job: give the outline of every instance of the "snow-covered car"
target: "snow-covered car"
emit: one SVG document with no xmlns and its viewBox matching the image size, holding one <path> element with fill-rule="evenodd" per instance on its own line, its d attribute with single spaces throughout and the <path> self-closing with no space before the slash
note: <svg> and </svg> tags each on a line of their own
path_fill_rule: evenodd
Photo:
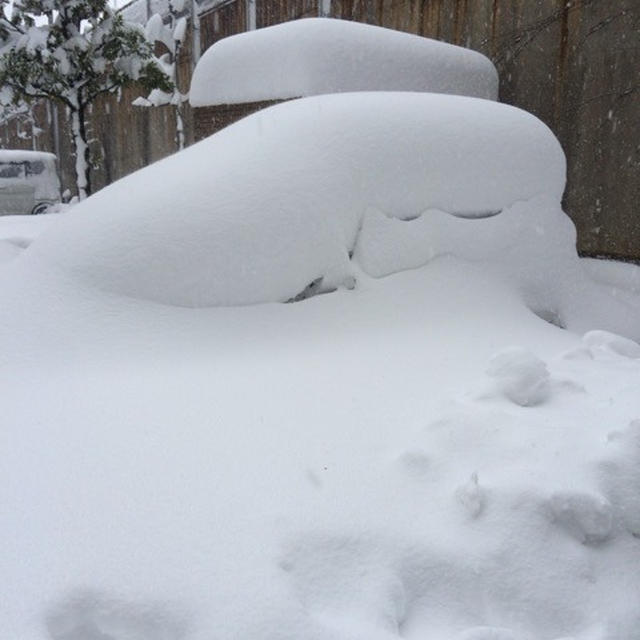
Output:
<svg viewBox="0 0 640 640">
<path fill-rule="evenodd" d="M 54 154 L 43 152 L 19 150 L 0 150 L 0 215 L 40 214 L 45 212 L 54 204 L 60 202 L 60 182 L 57 170 L 57 159 Z"/>
</svg>

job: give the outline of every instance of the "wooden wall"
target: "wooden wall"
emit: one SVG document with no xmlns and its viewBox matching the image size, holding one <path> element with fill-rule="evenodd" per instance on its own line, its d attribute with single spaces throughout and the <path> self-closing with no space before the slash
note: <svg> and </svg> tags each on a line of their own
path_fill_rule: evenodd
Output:
<svg viewBox="0 0 640 640">
<path fill-rule="evenodd" d="M 476 49 L 491 58 L 500 72 L 500 100 L 528 110 L 542 119 L 560 139 L 568 158 L 568 184 L 564 206 L 577 225 L 581 253 L 640 259 L 640 64 L 640 0 L 331 0 L 329 13 L 334 17 L 365 22 L 427 36 Z M 130 106 L 136 89 L 126 89 L 120 98 L 111 95 L 95 105 L 92 116 L 95 158 L 105 155 L 93 178 L 96 189 L 175 150 L 173 110 L 169 107 L 146 109 Z M 201 41 L 203 50 L 221 38 L 246 30 L 247 18 L 246 0 L 227 0 L 201 17 Z M 256 0 L 256 25 L 260 27 L 319 13 L 318 0 Z M 72 184 L 68 166 L 72 166 L 63 112 L 60 131 L 63 180 L 68 187 Z M 1 146 L 30 148 L 30 141 L 19 138 L 9 125 L 0 126 Z M 191 71 L 191 53 L 187 46 L 180 63 L 181 86 L 186 91 Z M 53 150 L 52 137 L 45 122 L 46 133 L 39 137 L 43 149 Z M 192 115 L 187 108 L 187 141 L 193 141 Z"/>
</svg>

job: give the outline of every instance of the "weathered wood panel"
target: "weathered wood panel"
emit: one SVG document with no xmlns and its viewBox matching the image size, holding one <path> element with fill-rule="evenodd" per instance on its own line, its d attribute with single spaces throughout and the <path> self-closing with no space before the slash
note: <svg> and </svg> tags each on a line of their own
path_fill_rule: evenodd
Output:
<svg viewBox="0 0 640 640">
<path fill-rule="evenodd" d="M 197 108 L 193 109 L 194 119 L 194 142 L 201 140 L 245 117 L 260 110 L 284 101 L 282 100 L 272 100 L 238 104 L 220 105 Z"/>
<path fill-rule="evenodd" d="M 247 26 L 246 4 L 244 0 L 231 0 L 220 5 L 203 15 L 200 20 L 201 26 L 201 41 L 204 50 L 220 39 L 245 31 Z"/>
<path fill-rule="evenodd" d="M 318 4 L 317 0 L 271 0 L 267 1 L 257 2 L 256 10 L 257 26 L 258 28 L 270 26 L 291 20 L 308 17 L 318 17 Z"/>
</svg>

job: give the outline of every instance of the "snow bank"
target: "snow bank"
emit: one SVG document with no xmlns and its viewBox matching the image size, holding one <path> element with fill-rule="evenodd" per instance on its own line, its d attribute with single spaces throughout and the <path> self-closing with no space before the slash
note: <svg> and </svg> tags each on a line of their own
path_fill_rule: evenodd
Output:
<svg viewBox="0 0 640 640">
<path fill-rule="evenodd" d="M 358 93 L 316 97 L 282 104 L 256 114 L 187 149 L 115 183 L 74 208 L 54 231 L 41 239 L 26 253 L 40 256 L 104 290 L 175 305 L 202 306 L 246 304 L 292 299 L 317 280 L 323 289 L 353 283 L 355 270 L 348 256 L 356 248 L 362 264 L 371 274 L 380 275 L 358 240 L 367 211 L 375 210 L 395 219 L 411 219 L 434 207 L 451 216 L 477 217 L 495 214 L 519 202 L 541 197 L 555 205 L 557 245 L 572 253 L 572 228 L 558 208 L 564 185 L 565 163 L 559 144 L 545 125 L 532 116 L 513 107 L 473 98 L 418 93 Z M 490 220 L 462 221 L 480 235 Z M 536 233 L 525 226 L 511 234 Z M 484 241 L 491 252 L 489 227 Z"/>
<path fill-rule="evenodd" d="M 484 56 L 474 51 L 418 36 L 355 22 L 321 18 L 313 18 L 294 21 L 225 38 L 215 43 L 204 53 L 193 74 L 189 98 L 192 106 L 201 106 L 300 97 L 352 91 L 414 91 L 464 95 L 497 100 L 498 76 L 493 64 Z"/>
</svg>

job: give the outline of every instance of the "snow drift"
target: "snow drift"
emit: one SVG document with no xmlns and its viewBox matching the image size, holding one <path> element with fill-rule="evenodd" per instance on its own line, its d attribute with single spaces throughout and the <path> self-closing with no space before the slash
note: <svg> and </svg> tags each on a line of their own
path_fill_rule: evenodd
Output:
<svg viewBox="0 0 640 640">
<path fill-rule="evenodd" d="M 190 92 L 190 101 L 193 107 L 312 96 L 322 94 L 357 91 L 403 91 L 432 92 L 472 96 L 496 100 L 498 91 L 498 74 L 489 59 L 477 52 L 453 45 L 393 30 L 355 22 L 332 19 L 314 18 L 293 21 L 228 37 L 217 42 L 205 52 L 194 71 Z"/>
</svg>

